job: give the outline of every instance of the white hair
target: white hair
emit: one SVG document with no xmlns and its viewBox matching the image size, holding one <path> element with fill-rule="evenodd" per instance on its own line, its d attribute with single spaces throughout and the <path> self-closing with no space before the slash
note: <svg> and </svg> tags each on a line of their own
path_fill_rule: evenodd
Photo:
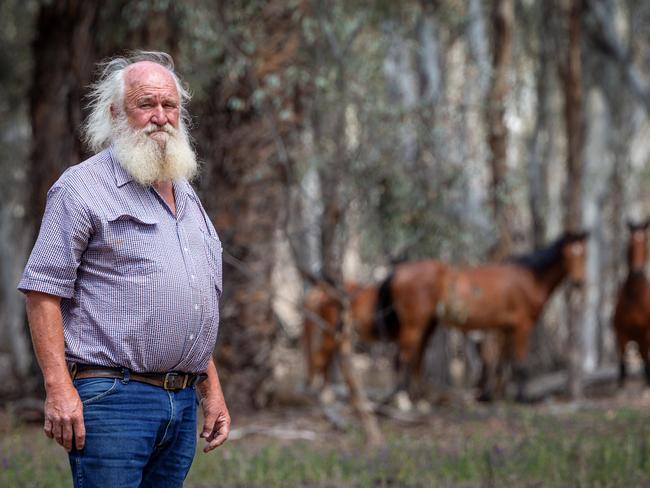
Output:
<svg viewBox="0 0 650 488">
<path fill-rule="evenodd" d="M 115 121 L 111 113 L 111 106 L 116 107 L 119 111 L 123 111 L 124 100 L 125 70 L 131 65 L 138 62 L 147 61 L 156 63 L 167 69 L 174 79 L 180 100 L 181 119 L 180 123 L 183 128 L 190 125 L 190 118 L 186 106 L 192 96 L 183 86 L 181 79 L 174 69 L 174 63 L 172 58 L 168 53 L 151 51 L 132 51 L 128 56 L 111 58 L 99 64 L 99 79 L 91 88 L 88 107 L 90 112 L 82 128 L 83 140 L 92 151 L 97 152 L 109 146 L 112 142 Z"/>
</svg>

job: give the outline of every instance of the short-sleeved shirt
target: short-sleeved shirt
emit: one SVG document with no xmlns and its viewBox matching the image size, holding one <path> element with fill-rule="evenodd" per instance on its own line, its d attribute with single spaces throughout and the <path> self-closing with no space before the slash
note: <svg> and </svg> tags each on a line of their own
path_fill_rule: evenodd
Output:
<svg viewBox="0 0 650 488">
<path fill-rule="evenodd" d="M 159 372 L 172 371 L 199 372 L 205 370 L 215 345 L 219 322 L 219 300 L 222 288 L 222 247 L 216 232 L 191 185 L 186 181 L 174 182 L 176 216 L 153 188 L 140 185 L 123 169 L 110 148 L 65 171 L 48 192 L 47 205 L 37 240 L 18 287 L 22 292 L 37 291 L 61 297 L 66 360 L 86 364 L 128 368 L 136 372 Z"/>
</svg>

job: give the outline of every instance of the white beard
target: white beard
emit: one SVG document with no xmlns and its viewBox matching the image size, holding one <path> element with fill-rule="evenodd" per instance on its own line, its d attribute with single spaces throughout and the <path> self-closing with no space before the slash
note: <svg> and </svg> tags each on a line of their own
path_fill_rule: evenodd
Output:
<svg viewBox="0 0 650 488">
<path fill-rule="evenodd" d="M 148 186 L 157 181 L 163 181 L 192 180 L 198 172 L 198 165 L 195 154 L 189 142 L 189 138 L 186 130 L 182 123 L 178 131 L 169 123 L 162 127 L 164 134 L 157 134 L 155 139 L 148 134 L 162 129 L 154 124 L 150 124 L 143 129 L 135 129 L 130 126 L 126 117 L 122 113 L 115 121 L 112 140 L 114 152 L 120 164 L 131 177 L 138 183 L 144 186 Z"/>
</svg>

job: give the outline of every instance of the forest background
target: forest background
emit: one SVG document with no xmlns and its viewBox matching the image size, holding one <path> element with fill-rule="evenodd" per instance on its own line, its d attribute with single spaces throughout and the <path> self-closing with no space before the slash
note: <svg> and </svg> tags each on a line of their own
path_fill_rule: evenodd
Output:
<svg viewBox="0 0 650 488">
<path fill-rule="evenodd" d="M 235 406 L 260 408 L 276 402 L 281 378 L 302 379 L 293 366 L 281 362 L 290 351 L 298 354 L 302 295 L 309 286 L 306 275 L 378 283 L 398 261 L 432 257 L 455 263 L 475 263 L 542 248 L 566 230 L 589 229 L 587 277 L 582 304 L 574 322 L 560 293 L 552 300 L 534 337 L 529 367 L 539 373 L 568 370 L 583 374 L 616 364 L 611 319 L 617 289 L 625 273 L 626 220 L 645 220 L 650 209 L 650 152 L 650 3 L 643 0 L 378 0 L 158 1 L 4 0 L 0 6 L 0 274 L 0 392 L 6 400 L 38 395 L 40 382 L 26 327 L 23 298 L 15 289 L 40 222 L 47 190 L 65 168 L 90 155 L 80 142 L 80 125 L 86 113 L 86 95 L 98 61 L 134 48 L 170 52 L 191 91 L 192 132 L 203 167 L 196 185 L 224 243 L 225 283 L 217 357 L 228 401 Z M 454 363 L 466 361 L 462 335 L 442 328 L 432 340 L 427 357 L 428 380 L 437 385 L 468 386 L 467 375 L 454 375 Z"/>
</svg>

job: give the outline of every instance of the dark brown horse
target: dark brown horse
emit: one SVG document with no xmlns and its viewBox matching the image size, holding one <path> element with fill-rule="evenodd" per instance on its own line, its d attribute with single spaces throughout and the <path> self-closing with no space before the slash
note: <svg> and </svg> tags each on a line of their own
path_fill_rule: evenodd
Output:
<svg viewBox="0 0 650 488">
<path fill-rule="evenodd" d="M 447 266 L 433 259 L 414 262 L 408 262 L 397 265 L 392 275 L 379 286 L 365 286 L 349 282 L 344 286 L 350 302 L 350 319 L 360 339 L 365 342 L 383 340 L 396 342 L 398 347 L 397 367 L 399 380 L 396 389 L 420 386 L 423 356 L 429 337 L 435 328 L 437 307 Z M 337 347 L 336 334 L 340 326 L 340 303 L 325 286 L 316 286 L 306 296 L 303 336 L 307 361 L 307 379 L 310 386 L 314 387 L 327 380 L 327 374 Z M 315 341 L 318 334 L 320 341 Z"/>
<path fill-rule="evenodd" d="M 646 382 L 650 386 L 650 359 L 649 355 L 650 341 L 650 283 L 645 274 L 645 267 L 647 259 L 647 231 L 649 222 L 641 224 L 628 224 L 630 231 L 630 238 L 628 246 L 627 258 L 628 272 L 627 277 L 620 289 L 614 316 L 613 324 L 616 337 L 619 357 L 619 386 L 623 387 L 627 374 L 625 360 L 625 352 L 628 342 L 637 342 L 639 353 L 644 362 Z"/>
<path fill-rule="evenodd" d="M 527 358 L 530 334 L 551 294 L 567 276 L 574 284 L 580 284 L 584 280 L 585 260 L 585 233 L 575 234 L 566 234 L 548 247 L 529 255 L 514 257 L 504 262 L 473 266 L 450 268 L 447 272 L 439 309 L 439 320 L 446 325 L 455 327 L 465 332 L 476 330 L 498 330 L 503 332 L 503 359 L 512 364 L 517 387 L 517 398 L 524 399 L 525 373 L 524 365 Z M 488 365 L 483 371 L 481 398 L 488 400 L 494 394 L 495 378 Z"/>
</svg>

